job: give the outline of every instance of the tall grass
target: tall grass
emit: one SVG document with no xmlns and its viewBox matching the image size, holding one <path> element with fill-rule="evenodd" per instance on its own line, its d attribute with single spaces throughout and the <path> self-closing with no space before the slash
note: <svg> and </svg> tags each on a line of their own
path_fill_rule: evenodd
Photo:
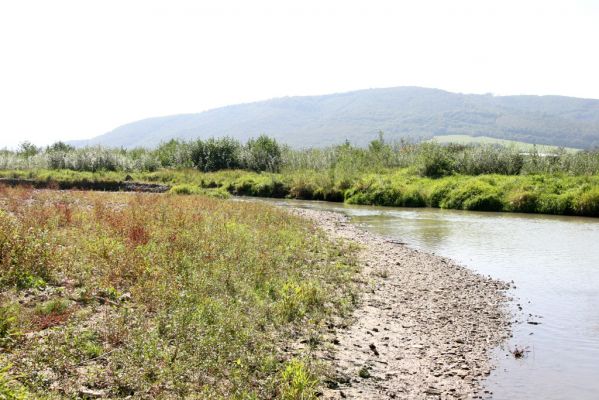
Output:
<svg viewBox="0 0 599 400">
<path fill-rule="evenodd" d="M 350 309 L 353 297 L 351 280 L 355 267 L 351 250 L 341 243 L 331 243 L 308 222 L 264 205 L 191 196 L 38 191 L 4 188 L 0 193 L 0 263 L 0 307 L 6 315 L 19 315 L 0 331 L 6 338 L 0 362 L 13 365 L 8 372 L 34 397 L 51 394 L 55 398 L 78 398 L 80 387 L 101 389 L 107 397 L 172 398 L 314 398 L 321 371 L 305 351 L 286 352 L 303 338 L 320 336 L 326 328 L 326 322 Z"/>
<path fill-rule="evenodd" d="M 320 149 L 290 149 L 265 136 L 242 144 L 228 138 L 189 142 L 171 141 L 154 150 L 69 149 L 63 145 L 50 147 L 43 151 L 27 146 L 15 153 L 5 152 L 0 154 L 0 165 L 8 168 L 11 164 L 8 160 L 17 160 L 15 169 L 0 169 L 0 177 L 27 178 L 49 182 L 72 182 L 72 186 L 86 187 L 85 181 L 109 181 L 116 183 L 126 178 L 140 181 L 164 183 L 173 186 L 172 192 L 183 194 L 201 193 L 225 198 L 227 194 L 269 197 L 286 197 L 312 200 L 345 201 L 349 203 L 394 206 L 427 206 L 459 209 L 508 211 L 597 216 L 596 188 L 599 171 L 599 151 L 568 152 L 562 149 L 548 155 L 535 151 L 523 153 L 514 147 L 510 148 L 493 145 L 444 145 L 436 143 L 387 142 L 382 134 L 366 148 L 358 148 L 349 143 Z M 81 157 L 94 151 L 120 157 L 121 163 L 111 161 L 110 157 L 96 157 L 102 163 L 82 162 L 75 166 L 65 161 L 54 166 L 67 165 L 65 169 L 55 169 L 39 161 L 57 154 L 64 154 L 67 159 Z M 45 165 L 42 169 L 31 168 Z"/>
<path fill-rule="evenodd" d="M 16 151 L 0 150 L 0 170 L 55 169 L 64 169 L 94 172 L 100 171 L 151 172 L 161 168 L 195 168 L 204 172 L 240 168 L 257 171 L 278 171 L 281 165 L 282 147 L 273 139 L 263 135 L 255 139 L 250 139 L 243 145 L 238 141 L 227 137 L 215 139 L 188 141 L 174 140 L 161 144 L 158 148 L 151 150 L 141 148 L 135 149 L 114 149 L 98 146 L 78 149 L 60 142 L 42 149 L 26 142 Z"/>
</svg>

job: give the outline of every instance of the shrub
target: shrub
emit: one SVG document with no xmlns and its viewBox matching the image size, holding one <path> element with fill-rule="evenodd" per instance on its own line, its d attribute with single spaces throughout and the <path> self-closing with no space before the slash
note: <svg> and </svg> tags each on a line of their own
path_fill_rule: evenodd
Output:
<svg viewBox="0 0 599 400">
<path fill-rule="evenodd" d="M 189 168 L 193 166 L 192 159 L 192 144 L 174 139 L 173 139 L 165 143 L 161 143 L 155 151 L 155 155 L 162 167 L 177 168 Z"/>
<path fill-rule="evenodd" d="M 455 171 L 460 174 L 471 175 L 494 174 L 516 175 L 520 174 L 524 164 L 524 157 L 516 148 L 505 148 L 500 146 L 484 145 L 466 147 L 456 155 L 456 160 Z"/>
<path fill-rule="evenodd" d="M 240 143 L 232 138 L 225 137 L 218 139 L 211 138 L 205 141 L 199 140 L 192 143 L 191 148 L 191 159 L 194 167 L 204 172 L 215 171 L 226 169 L 235 169 L 241 167 L 240 153 L 241 149 Z"/>
<path fill-rule="evenodd" d="M 481 181 L 469 181 L 465 184 L 455 188 L 447 193 L 446 197 L 441 200 L 439 204 L 441 208 L 446 208 L 470 210 L 485 211 L 498 211 L 502 209 L 502 203 L 501 198 L 497 189 L 489 184 Z"/>
<path fill-rule="evenodd" d="M 176 185 L 172 187 L 168 192 L 172 194 L 185 195 L 200 194 L 201 192 L 200 188 L 194 185 L 188 184 L 179 184 L 181 185 Z"/>
<path fill-rule="evenodd" d="M 451 175 L 454 171 L 455 160 L 451 153 L 443 146 L 432 143 L 425 143 L 420 146 L 417 164 L 417 170 L 421 176 L 436 178 L 444 176 Z"/>
<path fill-rule="evenodd" d="M 293 183 L 289 190 L 289 195 L 291 198 L 307 200 L 314 200 L 314 195 L 317 189 L 315 184 L 309 180 L 301 179 L 296 179 Z"/>
<path fill-rule="evenodd" d="M 278 172 L 280 169 L 282 161 L 282 152 L 280 147 L 276 140 L 265 135 L 261 135 L 256 139 L 250 139 L 245 146 L 247 154 L 246 159 L 244 163 L 244 167 L 255 171 L 263 171 Z"/>
<path fill-rule="evenodd" d="M 431 207 L 441 207 L 441 203 L 449 194 L 455 188 L 458 183 L 456 180 L 444 180 L 435 182 L 429 192 L 428 200 L 427 205 Z"/>
<path fill-rule="evenodd" d="M 315 283 L 309 282 L 298 284 L 290 280 L 284 284 L 280 290 L 277 297 L 279 301 L 279 310 L 280 314 L 285 321 L 290 322 L 303 317 L 308 313 L 312 312 L 314 308 L 322 306 L 321 297 L 321 290 Z"/>
<path fill-rule="evenodd" d="M 27 392 L 22 385 L 10 377 L 9 372 L 11 366 L 9 365 L 2 367 L 0 365 L 0 399 L 5 400 L 24 400 L 30 398 L 29 394 Z"/>
<path fill-rule="evenodd" d="M 7 305 L 0 305 L 0 347 L 3 347 L 13 342 L 16 337 L 20 334 L 18 317 L 19 315 L 19 307 L 16 305 L 5 304 Z"/>
<path fill-rule="evenodd" d="M 535 192 L 523 190 L 517 190 L 517 191 L 510 193 L 507 198 L 506 208 L 510 211 L 517 212 L 532 213 L 537 212 L 538 208 L 538 196 Z"/>
<path fill-rule="evenodd" d="M 574 197 L 572 193 L 557 194 L 553 193 L 541 193 L 538 198 L 538 205 L 537 212 L 546 214 L 565 215 L 573 213 L 572 205 Z"/>
<path fill-rule="evenodd" d="M 419 189 L 414 187 L 408 187 L 403 193 L 401 202 L 401 206 L 406 207 L 423 207 L 427 205 L 427 202 L 425 197 Z"/>
<path fill-rule="evenodd" d="M 576 214 L 595 217 L 599 216 L 599 188 L 596 187 L 589 190 L 583 192 L 577 196 L 572 205 L 573 210 Z"/>
<path fill-rule="evenodd" d="M 69 307 L 69 303 L 66 299 L 58 298 L 57 299 L 53 299 L 43 303 L 36 306 L 35 311 L 36 314 L 40 315 L 63 314 Z"/>
</svg>

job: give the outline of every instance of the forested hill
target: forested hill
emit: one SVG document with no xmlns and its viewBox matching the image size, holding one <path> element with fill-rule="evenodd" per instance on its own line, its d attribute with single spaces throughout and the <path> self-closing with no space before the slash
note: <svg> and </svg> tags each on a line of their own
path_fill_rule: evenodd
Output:
<svg viewBox="0 0 599 400">
<path fill-rule="evenodd" d="M 461 134 L 515 140 L 531 143 L 583 148 L 599 146 L 599 100 L 554 96 L 499 96 L 450 93 L 442 90 L 413 87 L 384 88 L 318 96 L 288 97 L 224 107 L 195 114 L 186 114 L 146 119 L 121 126 L 108 133 L 89 140 L 71 142 L 78 146 L 98 144 L 128 148 L 140 146 L 151 147 L 173 138 L 189 139 L 214 137 L 227 135 L 243 141 L 264 133 L 294 147 L 321 146 L 340 143 L 347 139 L 358 145 L 366 144 L 383 131 L 387 139 L 412 138 L 424 139 L 440 135 Z"/>
</svg>

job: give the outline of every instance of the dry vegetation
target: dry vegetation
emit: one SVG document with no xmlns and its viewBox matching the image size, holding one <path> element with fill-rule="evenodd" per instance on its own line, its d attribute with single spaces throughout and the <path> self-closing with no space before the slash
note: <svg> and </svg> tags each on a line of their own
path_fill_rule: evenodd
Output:
<svg viewBox="0 0 599 400">
<path fill-rule="evenodd" d="M 0 398 L 72 398 L 76 397 L 147 398 L 313 398 L 328 366 L 312 357 L 331 321 L 341 321 L 355 303 L 352 280 L 355 270 L 354 249 L 340 242 L 332 243 L 309 222 L 264 205 L 191 196 L 42 191 L 1 187 L 0 196 Z"/>
</svg>

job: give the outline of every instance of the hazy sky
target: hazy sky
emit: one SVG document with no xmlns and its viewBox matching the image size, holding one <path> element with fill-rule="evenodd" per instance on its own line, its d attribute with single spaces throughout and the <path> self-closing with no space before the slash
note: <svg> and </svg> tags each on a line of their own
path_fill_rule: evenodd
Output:
<svg viewBox="0 0 599 400">
<path fill-rule="evenodd" d="M 320 94 L 366 88 L 416 85 L 469 93 L 524 94 L 555 94 L 599 98 L 599 1 L 472 0 L 406 1 L 349 0 L 311 1 L 250 1 L 52 0 L 1 1 L 0 7 L 0 147 L 13 145 L 27 139 L 41 145 L 55 141 L 96 136 L 122 124 L 147 117 L 199 111 L 230 104 L 290 95 Z"/>
</svg>

